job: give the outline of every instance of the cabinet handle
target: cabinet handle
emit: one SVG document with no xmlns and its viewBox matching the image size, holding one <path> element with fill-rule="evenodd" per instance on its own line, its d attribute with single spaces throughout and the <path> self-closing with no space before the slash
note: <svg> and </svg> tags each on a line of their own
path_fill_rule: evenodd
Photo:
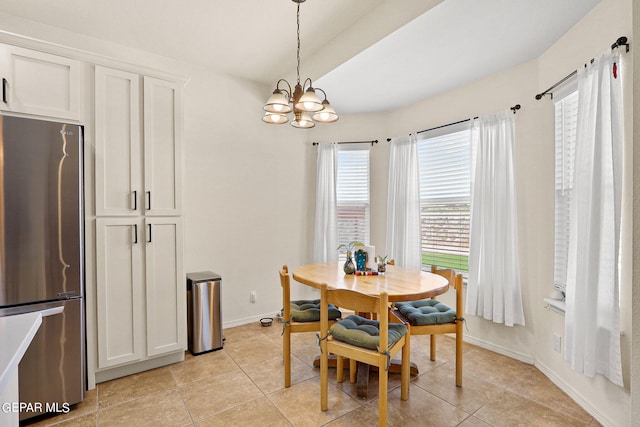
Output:
<svg viewBox="0 0 640 427">
<path fill-rule="evenodd" d="M 134 190 L 133 193 L 133 210 L 136 211 L 137 209 L 137 191 Z"/>
<path fill-rule="evenodd" d="M 151 210 L 151 192 L 149 191 L 146 192 L 147 197 L 147 201 L 148 205 L 146 208 L 147 210 Z"/>
<path fill-rule="evenodd" d="M 152 225 L 150 224 L 148 224 L 148 241 L 146 242 L 151 243 L 152 241 Z"/>
<path fill-rule="evenodd" d="M 137 224 L 134 224 L 134 244 L 137 244 L 138 242 L 138 228 Z"/>
<path fill-rule="evenodd" d="M 2 99 L 3 103 L 7 104 L 7 84 L 7 80 L 8 79 L 4 78 L 2 80 Z"/>
</svg>

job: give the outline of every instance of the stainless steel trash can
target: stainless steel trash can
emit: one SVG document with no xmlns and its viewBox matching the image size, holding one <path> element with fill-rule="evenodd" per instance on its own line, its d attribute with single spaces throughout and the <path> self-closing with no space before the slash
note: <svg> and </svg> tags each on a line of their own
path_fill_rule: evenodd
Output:
<svg viewBox="0 0 640 427">
<path fill-rule="evenodd" d="M 187 303 L 188 347 L 190 352 L 195 355 L 223 348 L 223 342 L 220 295 L 221 281 L 220 275 L 210 271 L 187 273 Z"/>
</svg>

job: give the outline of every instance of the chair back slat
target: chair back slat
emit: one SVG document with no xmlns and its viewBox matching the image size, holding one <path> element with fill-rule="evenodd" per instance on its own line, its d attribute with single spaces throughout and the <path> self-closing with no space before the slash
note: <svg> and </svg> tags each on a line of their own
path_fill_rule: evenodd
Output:
<svg viewBox="0 0 640 427">
<path fill-rule="evenodd" d="M 380 347 L 386 350 L 388 343 L 388 313 L 389 309 L 388 302 L 388 294 L 384 291 L 378 296 L 367 295 L 353 290 L 337 289 L 328 289 L 327 284 L 322 284 L 320 289 L 321 291 L 321 330 L 324 331 L 328 329 L 328 304 L 333 304 L 342 308 L 350 309 L 356 312 L 374 313 L 378 313 L 378 319 L 380 327 Z"/>
<path fill-rule="evenodd" d="M 380 304 L 381 297 L 368 295 L 358 292 L 350 290 L 337 289 L 335 290 L 329 290 L 328 295 L 328 303 L 333 304 L 339 307 L 353 310 L 360 312 L 379 313 L 381 309 Z"/>
<path fill-rule="evenodd" d="M 447 279 L 450 287 L 456 287 L 456 273 L 454 270 L 450 269 L 437 269 L 437 267 L 433 265 L 431 267 L 431 273 L 439 275 Z"/>
</svg>

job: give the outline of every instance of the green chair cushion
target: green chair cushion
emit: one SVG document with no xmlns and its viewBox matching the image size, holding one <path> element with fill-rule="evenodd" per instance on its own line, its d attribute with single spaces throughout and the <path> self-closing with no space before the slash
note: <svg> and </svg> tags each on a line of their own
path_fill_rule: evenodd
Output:
<svg viewBox="0 0 640 427">
<path fill-rule="evenodd" d="M 316 322 L 320 321 L 320 299 L 315 300 L 304 300 L 290 301 L 290 313 L 292 321 L 301 322 Z M 335 320 L 341 317 L 341 313 L 333 304 L 329 304 L 329 320 Z"/>
<path fill-rule="evenodd" d="M 379 321 L 367 319 L 356 315 L 349 315 L 349 316 L 333 325 L 330 329 L 330 334 L 337 340 L 360 347 L 375 350 L 379 347 Z M 407 333 L 407 327 L 402 324 L 391 323 L 388 325 L 389 333 L 388 343 L 390 348 L 394 344 Z"/>
<path fill-rule="evenodd" d="M 454 322 L 456 318 L 456 311 L 450 308 L 446 305 L 434 299 L 421 300 L 406 302 L 401 302 L 395 303 L 395 307 L 408 319 L 413 326 L 419 326 L 450 323 Z"/>
</svg>

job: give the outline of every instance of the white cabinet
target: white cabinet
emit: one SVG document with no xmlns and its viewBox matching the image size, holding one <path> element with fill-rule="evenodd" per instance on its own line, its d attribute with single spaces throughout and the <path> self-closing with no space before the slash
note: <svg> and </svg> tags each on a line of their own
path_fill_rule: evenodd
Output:
<svg viewBox="0 0 640 427">
<path fill-rule="evenodd" d="M 147 356 L 153 356 L 186 349 L 186 287 L 182 263 L 182 233 L 181 220 L 174 217 L 166 218 L 146 218 L 145 222 L 146 274 L 146 320 Z"/>
<path fill-rule="evenodd" d="M 95 197 L 96 219 L 96 292 L 98 347 L 97 367 L 101 372 L 166 355 L 180 353 L 186 349 L 186 288 L 182 262 L 181 178 L 182 146 L 182 88 L 175 83 L 130 72 L 95 66 Z"/>
<path fill-rule="evenodd" d="M 139 215 L 142 211 L 142 164 L 141 113 L 139 75 L 122 71 L 95 66 L 95 133 L 96 215 Z"/>
<path fill-rule="evenodd" d="M 96 223 L 96 250 L 98 346 L 98 368 L 104 368 L 140 360 L 144 357 L 145 302 L 144 291 L 144 239 L 142 235 L 143 222 L 139 219 L 119 218 L 97 218 Z"/>
<path fill-rule="evenodd" d="M 96 66 L 95 76 L 96 178 L 96 215 L 130 216 L 143 214 L 149 216 L 179 216 L 181 212 L 182 116 L 182 89 L 176 83 L 102 67 Z"/>
<path fill-rule="evenodd" d="M 8 45 L 0 45 L 0 68 L 1 88 L 0 110 L 63 119 L 80 120 L 82 103 L 83 71 L 83 66 L 81 62 L 64 57 Z"/>
<path fill-rule="evenodd" d="M 146 215 L 162 216 L 173 215 L 179 215 L 181 211 L 181 166 L 182 136 L 181 91 L 175 83 L 144 76 L 144 163 L 145 203 Z"/>
<path fill-rule="evenodd" d="M 186 295 L 182 263 L 182 223 L 180 218 L 100 218 L 96 219 L 98 354 L 98 368 L 102 369 L 144 360 L 148 358 L 186 349 Z"/>
</svg>

